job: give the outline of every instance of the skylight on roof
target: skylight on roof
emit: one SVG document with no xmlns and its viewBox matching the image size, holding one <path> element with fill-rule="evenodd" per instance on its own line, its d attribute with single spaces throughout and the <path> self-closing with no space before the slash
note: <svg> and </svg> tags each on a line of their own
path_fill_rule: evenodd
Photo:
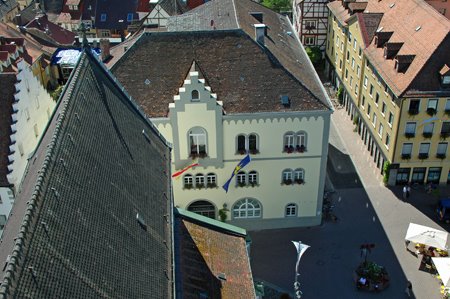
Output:
<svg viewBox="0 0 450 299">
<path fill-rule="evenodd" d="M 101 21 L 104 22 L 106 21 L 107 15 L 108 14 L 104 13 L 102 14 L 101 15 Z"/>
<path fill-rule="evenodd" d="M 420 25 L 416 27 L 415 30 L 416 32 L 420 30 L 421 29 L 421 25 Z"/>
<path fill-rule="evenodd" d="M 395 3 L 392 3 L 388 6 L 391 8 L 393 8 L 395 5 Z"/>
<path fill-rule="evenodd" d="M 376 31 L 377 32 L 381 32 L 383 29 L 383 27 L 379 27 Z"/>
</svg>

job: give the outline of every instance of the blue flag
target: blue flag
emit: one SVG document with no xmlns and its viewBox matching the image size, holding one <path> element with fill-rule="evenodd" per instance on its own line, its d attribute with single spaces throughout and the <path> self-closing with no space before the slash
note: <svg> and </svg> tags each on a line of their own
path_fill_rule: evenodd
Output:
<svg viewBox="0 0 450 299">
<path fill-rule="evenodd" d="M 231 176 L 223 186 L 223 188 L 227 193 L 228 191 L 229 185 L 231 182 L 234 176 L 243 168 L 248 164 L 250 163 L 251 159 L 249 154 L 247 154 L 247 156 L 242 159 L 235 168 Z"/>
</svg>

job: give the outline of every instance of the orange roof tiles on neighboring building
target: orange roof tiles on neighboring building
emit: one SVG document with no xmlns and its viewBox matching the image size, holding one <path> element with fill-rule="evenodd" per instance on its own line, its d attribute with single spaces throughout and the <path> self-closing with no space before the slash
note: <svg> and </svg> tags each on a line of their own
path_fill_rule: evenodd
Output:
<svg viewBox="0 0 450 299">
<path fill-rule="evenodd" d="M 450 21 L 436 11 L 422 0 L 408 0 L 384 1 L 369 1 L 365 12 L 378 13 L 384 13 L 377 30 L 380 34 L 385 33 L 391 33 L 389 38 L 381 45 L 376 45 L 373 40 L 364 52 L 370 62 L 392 90 L 397 97 L 402 95 L 409 90 L 440 90 L 440 83 L 437 75 L 442 66 L 450 63 L 449 51 L 450 47 Z M 403 43 L 393 59 L 385 59 L 384 47 L 386 43 Z M 406 68 L 400 72 L 395 68 L 405 63 Z"/>
<path fill-rule="evenodd" d="M 425 0 L 425 1 L 441 14 L 445 16 L 448 20 L 450 17 L 450 1 L 446 0 Z"/>
</svg>

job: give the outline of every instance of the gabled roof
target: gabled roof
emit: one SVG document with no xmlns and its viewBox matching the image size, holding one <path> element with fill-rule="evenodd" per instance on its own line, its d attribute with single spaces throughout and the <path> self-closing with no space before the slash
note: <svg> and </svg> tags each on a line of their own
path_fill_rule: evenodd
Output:
<svg viewBox="0 0 450 299">
<path fill-rule="evenodd" d="M 164 10 L 167 13 L 171 16 L 183 14 L 184 12 L 188 10 L 188 9 L 181 1 L 177 0 L 160 0 L 158 3 Z"/>
<path fill-rule="evenodd" d="M 43 44 L 47 46 L 63 46 L 72 45 L 75 40 L 75 33 L 65 29 L 62 27 L 54 23 L 49 21 L 46 15 L 41 15 L 33 20 L 24 27 L 25 31 L 31 35 Z"/>
<path fill-rule="evenodd" d="M 0 187 L 5 187 L 10 185 L 7 179 L 8 167 L 9 162 L 8 160 L 10 140 L 12 117 L 11 119 L 12 107 L 14 100 L 16 77 L 15 73 L 0 73 Z"/>
<path fill-rule="evenodd" d="M 176 209 L 174 232 L 175 230 L 176 282 L 177 295 L 181 298 L 199 298 L 199 294 L 205 294 L 209 298 L 256 298 L 246 244 L 246 234 L 245 230 L 184 210 Z"/>
<path fill-rule="evenodd" d="M 18 12 L 17 16 L 15 21 L 16 25 L 23 26 L 27 24 L 31 21 L 37 16 L 42 14 L 42 10 L 40 8 L 36 8 L 36 6 L 34 2 L 32 2 L 29 6 Z"/>
<path fill-rule="evenodd" d="M 327 4 L 327 6 L 332 13 L 336 18 L 341 25 L 346 25 L 347 20 L 351 17 L 351 15 L 348 9 L 347 9 L 342 5 L 342 1 L 338 0 L 334 1 L 331 1 L 331 2 Z"/>
<path fill-rule="evenodd" d="M 166 116 L 169 103 L 173 102 L 173 96 L 177 94 L 192 61 L 196 60 L 212 90 L 224 104 L 224 108 L 227 113 L 243 113 L 284 111 L 330 110 L 330 104 L 316 73 L 295 34 L 287 18 L 251 1 L 243 0 L 234 2 L 230 0 L 213 0 L 183 15 L 169 18 L 168 33 L 143 33 L 111 69 L 143 107 L 145 111 L 153 117 Z M 264 47 L 256 42 L 254 24 L 261 23 L 248 12 L 262 11 L 267 29 Z M 280 104 L 280 98 L 283 94 L 291 99 L 291 106 L 287 108 Z M 148 85 L 144 84 L 147 78 L 153 83 Z"/>
<path fill-rule="evenodd" d="M 138 19 L 137 11 L 137 7 L 138 3 L 137 0 L 130 1 L 116 0 L 110 0 L 106 1 L 102 0 L 98 0 L 97 3 L 95 19 L 95 28 L 100 29 L 105 29 L 112 30 L 110 29 L 122 30 L 126 29 L 131 22 L 127 22 L 127 15 L 132 12 L 134 21 Z M 106 14 L 106 21 L 101 21 L 102 14 Z"/>
<path fill-rule="evenodd" d="M 12 255 L 6 266 L 0 290 L 0 297 L 33 298 L 172 298 L 171 237 L 170 220 L 171 216 L 170 181 L 170 149 L 154 127 L 99 61 L 86 51 L 81 57 L 68 82 L 59 100 L 55 111 L 36 150 L 30 160 L 27 171 L 0 244 L 0 261 L 5 262 L 7 255 Z"/>
<path fill-rule="evenodd" d="M 384 14 L 380 13 L 357 13 L 357 17 L 360 27 L 361 34 L 363 38 L 364 46 L 365 48 L 369 46 L 373 38 L 375 33 L 379 26 L 379 24 Z"/>
<path fill-rule="evenodd" d="M 384 13 L 378 26 L 380 32 L 394 32 L 387 42 L 394 43 L 404 43 L 397 54 L 400 56 L 415 57 L 404 73 L 397 72 L 395 68 L 395 59 L 385 59 L 383 47 L 379 48 L 372 42 L 365 51 L 366 56 L 397 97 L 404 95 L 408 92 L 423 91 L 439 91 L 441 88 L 439 80 L 439 71 L 444 64 L 450 64 L 450 39 L 450 21 L 435 10 L 425 2 L 421 0 L 396 0 L 394 4 L 388 1 L 369 1 L 366 11 L 373 13 Z"/>
</svg>

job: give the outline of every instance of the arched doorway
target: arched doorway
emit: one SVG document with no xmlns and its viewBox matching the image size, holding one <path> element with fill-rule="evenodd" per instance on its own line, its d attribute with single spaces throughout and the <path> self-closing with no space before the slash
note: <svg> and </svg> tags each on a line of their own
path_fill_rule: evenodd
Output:
<svg viewBox="0 0 450 299">
<path fill-rule="evenodd" d="M 186 210 L 208 217 L 214 219 L 216 219 L 216 211 L 215 206 L 211 203 L 207 201 L 203 200 L 198 200 L 189 205 L 188 209 Z"/>
</svg>

